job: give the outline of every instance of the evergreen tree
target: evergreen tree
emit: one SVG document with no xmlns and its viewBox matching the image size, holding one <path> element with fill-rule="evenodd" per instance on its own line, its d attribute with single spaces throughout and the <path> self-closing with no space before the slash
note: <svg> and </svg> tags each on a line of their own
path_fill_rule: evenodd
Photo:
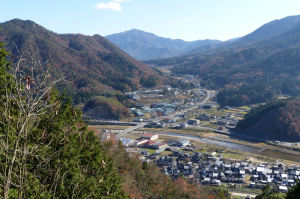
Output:
<svg viewBox="0 0 300 199">
<path fill-rule="evenodd" d="M 120 179 L 113 167 L 112 161 L 105 156 L 102 146 L 93 132 L 88 131 L 86 126 L 81 119 L 81 114 L 79 110 L 73 108 L 69 99 L 60 98 L 60 102 L 58 108 L 54 109 L 41 120 L 37 126 L 36 137 L 43 137 L 45 144 L 49 143 L 43 150 L 44 157 L 41 159 L 50 159 L 46 167 L 40 164 L 40 160 L 35 160 L 34 168 L 43 174 L 41 181 L 47 180 L 48 190 L 55 194 L 55 198 L 127 198 L 121 188 Z M 51 158 L 47 157 L 50 154 L 54 154 Z"/>
<path fill-rule="evenodd" d="M 299 181 L 295 184 L 297 185 L 295 185 L 288 191 L 286 199 L 299 199 L 300 197 L 300 183 Z"/>
<path fill-rule="evenodd" d="M 0 49 L 0 141 L 0 193 L 5 199 L 12 198 L 113 198 L 129 198 L 121 188 L 120 178 L 114 168 L 112 161 L 105 155 L 102 144 L 93 132 L 88 131 L 87 127 L 81 118 L 81 112 L 71 105 L 71 100 L 58 94 L 53 88 L 52 82 L 47 80 L 49 74 L 34 74 L 30 75 L 20 72 L 20 68 L 10 71 L 11 64 L 5 60 L 8 54 L 1 46 Z M 42 81 L 37 80 L 42 76 Z"/>
<path fill-rule="evenodd" d="M 283 199 L 285 198 L 285 194 L 281 193 L 277 191 L 275 191 L 273 187 L 269 185 L 267 185 L 262 188 L 262 194 L 261 194 L 257 196 L 256 195 L 256 199 Z"/>
</svg>

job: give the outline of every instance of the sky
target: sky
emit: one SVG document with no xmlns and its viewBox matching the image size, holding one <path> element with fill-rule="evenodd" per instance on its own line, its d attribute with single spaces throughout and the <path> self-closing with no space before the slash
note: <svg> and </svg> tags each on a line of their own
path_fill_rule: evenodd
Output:
<svg viewBox="0 0 300 199">
<path fill-rule="evenodd" d="M 258 28 L 262 25 L 273 20 L 292 15 L 300 15 L 300 0 L 0 0 L 1 5 L 0 22 L 4 22 L 15 18 L 31 20 L 39 24 L 52 31 L 59 33 L 79 33 L 87 35 L 91 35 L 98 34 L 103 36 L 132 29 L 138 29 L 164 37 L 189 41 L 203 39 L 213 39 L 226 40 L 246 35 Z"/>
</svg>

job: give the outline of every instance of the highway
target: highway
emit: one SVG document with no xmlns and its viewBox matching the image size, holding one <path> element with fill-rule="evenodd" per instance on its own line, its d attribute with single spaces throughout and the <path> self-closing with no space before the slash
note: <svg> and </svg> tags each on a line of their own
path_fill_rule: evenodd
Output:
<svg viewBox="0 0 300 199">
<path fill-rule="evenodd" d="M 191 111 L 198 108 L 201 104 L 202 105 L 206 104 L 209 100 L 211 96 L 211 91 L 207 90 L 203 90 L 206 92 L 206 95 L 204 99 L 199 103 L 198 103 L 192 107 L 176 112 L 173 113 L 167 116 L 168 117 L 174 117 L 176 115 L 181 115 L 189 111 Z M 141 122 L 135 126 L 128 128 L 124 130 L 120 130 L 114 131 L 117 135 L 116 138 L 119 139 L 126 134 L 144 127 L 145 126 L 151 122 Z M 154 122 L 158 122 L 162 121 L 165 117 L 159 117 L 158 119 L 153 121 Z"/>
</svg>

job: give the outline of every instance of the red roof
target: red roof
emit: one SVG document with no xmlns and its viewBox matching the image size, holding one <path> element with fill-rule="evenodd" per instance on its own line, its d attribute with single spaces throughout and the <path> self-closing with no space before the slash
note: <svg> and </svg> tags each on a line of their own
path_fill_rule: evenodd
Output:
<svg viewBox="0 0 300 199">
<path fill-rule="evenodd" d="M 156 144 L 156 142 L 152 140 L 149 140 L 147 144 L 148 145 L 152 145 Z"/>
</svg>

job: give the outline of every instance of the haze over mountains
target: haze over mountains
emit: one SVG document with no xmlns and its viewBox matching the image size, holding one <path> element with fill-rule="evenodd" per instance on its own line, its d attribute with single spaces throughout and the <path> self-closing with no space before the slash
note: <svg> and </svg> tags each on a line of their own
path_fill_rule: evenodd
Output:
<svg viewBox="0 0 300 199">
<path fill-rule="evenodd" d="M 299 199 L 300 191 L 300 14 L 273 21 L 257 28 L 264 21 L 297 13 L 300 9 L 300 1 L 294 0 L 283 2 L 269 0 L 259 1 L 248 0 L 240 1 L 160 1 L 116 0 L 80 1 L 11 1 L 1 3 L 0 25 L 0 199 L 52 198 L 75 199 L 218 199 L 245 198 L 268 199 Z M 143 30 L 155 30 L 155 34 Z M 237 35 L 246 35 L 238 38 L 232 38 Z"/>
<path fill-rule="evenodd" d="M 147 62 L 152 64 L 161 66 L 166 65 L 173 65 L 173 73 L 178 74 L 196 74 L 202 81 L 203 85 L 220 90 L 218 97 L 218 101 L 223 105 L 239 105 L 263 102 L 273 99 L 276 95 L 281 93 L 295 96 L 300 95 L 300 16 L 292 16 L 273 21 L 261 27 L 257 30 L 229 44 L 223 45 L 217 49 L 200 53 L 196 52 L 178 57 Z"/>
<path fill-rule="evenodd" d="M 148 60 L 166 58 L 177 56 L 188 52 L 196 48 L 204 49 L 207 50 L 215 48 L 219 44 L 223 41 L 215 40 L 200 40 L 189 42 L 183 40 L 160 37 L 154 34 L 135 29 L 131 30 L 127 31 L 106 36 L 106 38 L 126 52 L 132 56 L 139 60 Z"/>
<path fill-rule="evenodd" d="M 290 16 L 285 18 L 272 21 L 262 26 L 253 32 L 243 37 L 227 41 L 228 42 L 213 41 L 185 42 L 181 40 L 172 40 L 158 37 L 152 34 L 136 30 L 129 31 L 106 37 L 130 54 L 144 60 L 159 57 L 176 56 L 170 58 L 146 61 L 144 62 L 158 67 L 169 66 L 173 66 L 172 70 L 173 74 L 190 74 L 195 75 L 202 81 L 202 85 L 211 88 L 219 90 L 217 100 L 221 106 L 238 106 L 271 101 L 276 99 L 279 94 L 287 94 L 293 96 L 300 96 L 300 16 Z M 256 136 L 268 139 L 286 140 L 288 141 L 299 140 L 299 114 L 296 112 L 300 109 L 299 102 L 299 97 L 298 99 L 289 102 L 270 105 L 263 107 L 255 113 L 251 113 L 245 120 L 239 123 L 237 131 L 252 136 Z M 153 55 L 155 51 L 159 55 Z"/>
<path fill-rule="evenodd" d="M 138 60 L 146 61 L 150 60 L 170 58 L 185 55 L 200 54 L 214 50 L 227 48 L 230 47 L 239 47 L 263 41 L 280 35 L 289 30 L 294 28 L 299 22 L 299 16 L 290 16 L 279 20 L 275 20 L 262 26 L 253 32 L 241 38 L 236 38 L 223 42 L 219 40 L 209 40 L 211 39 L 192 41 L 190 42 L 179 39 L 173 39 L 161 37 L 151 33 L 136 29 L 131 30 L 106 36 L 107 39 Z"/>
<path fill-rule="evenodd" d="M 261 102 L 273 99 L 277 94 L 282 93 L 293 95 L 298 95 L 300 91 L 299 84 L 299 75 L 300 33 L 300 16 L 290 16 L 264 25 L 255 31 L 241 38 L 224 42 L 213 40 L 202 40 L 191 42 L 180 40 L 175 40 L 159 37 L 153 34 L 137 30 L 133 30 L 108 36 L 107 38 L 119 44 L 121 48 L 134 54 L 141 59 L 152 59 L 158 56 L 171 56 L 184 54 L 176 57 L 145 62 L 155 65 L 173 65 L 173 74 L 197 74 L 203 85 L 220 90 L 218 98 L 221 105 L 238 105 Z M 30 45 L 32 49 L 37 49 L 43 62 L 48 60 L 57 68 L 56 72 L 66 74 L 68 78 L 68 84 L 64 89 L 71 93 L 75 93 L 76 101 L 84 101 L 99 92 L 106 92 L 125 91 L 137 89 L 140 85 L 153 86 L 168 80 L 146 65 L 132 58 L 100 35 L 89 36 L 69 34 L 60 35 L 47 30 L 31 21 L 13 20 L 0 25 L 2 29 L 0 33 L 0 40 L 6 43 L 8 48 L 16 57 Z"/>
<path fill-rule="evenodd" d="M 161 38 L 149 33 L 135 30 L 106 37 L 119 42 L 130 50 L 135 52 L 137 56 L 145 56 L 140 59 L 152 59 L 157 56 L 169 56 L 180 55 L 180 56 L 144 62 L 158 67 L 166 65 L 173 66 L 172 73 L 177 74 L 194 74 L 201 80 L 203 86 L 218 90 L 217 100 L 221 106 L 237 106 L 265 102 L 275 99 L 278 94 L 286 94 L 297 97 L 300 93 L 300 16 L 291 16 L 283 19 L 273 21 L 261 27 L 255 31 L 241 38 L 224 42 L 208 40 L 189 42 Z M 126 91 L 138 89 L 140 86 L 151 87 L 157 84 L 170 84 L 173 80 L 169 79 L 150 67 L 134 59 L 106 39 L 98 35 L 86 36 L 79 34 L 57 34 L 46 29 L 31 21 L 24 21 L 16 19 L 1 24 L 0 39 L 17 59 L 24 50 L 39 57 L 37 58 L 55 67 L 53 74 L 63 74 L 67 77 L 65 83 L 60 89 L 72 95 L 76 103 L 87 103 L 101 106 L 96 109 L 92 106 L 93 111 L 103 112 L 103 106 L 107 109 L 107 115 L 115 116 L 128 114 L 124 103 L 119 103 L 118 99 L 104 98 L 112 97 Z M 100 96 L 97 101 L 91 100 Z"/>
<path fill-rule="evenodd" d="M 289 16 L 282 19 L 275 20 L 268 23 L 262 26 L 253 32 L 239 39 L 239 43 L 257 42 L 269 39 L 272 37 L 278 36 L 282 34 L 287 31 L 292 29 L 300 23 L 300 17 L 298 16 Z"/>
</svg>

